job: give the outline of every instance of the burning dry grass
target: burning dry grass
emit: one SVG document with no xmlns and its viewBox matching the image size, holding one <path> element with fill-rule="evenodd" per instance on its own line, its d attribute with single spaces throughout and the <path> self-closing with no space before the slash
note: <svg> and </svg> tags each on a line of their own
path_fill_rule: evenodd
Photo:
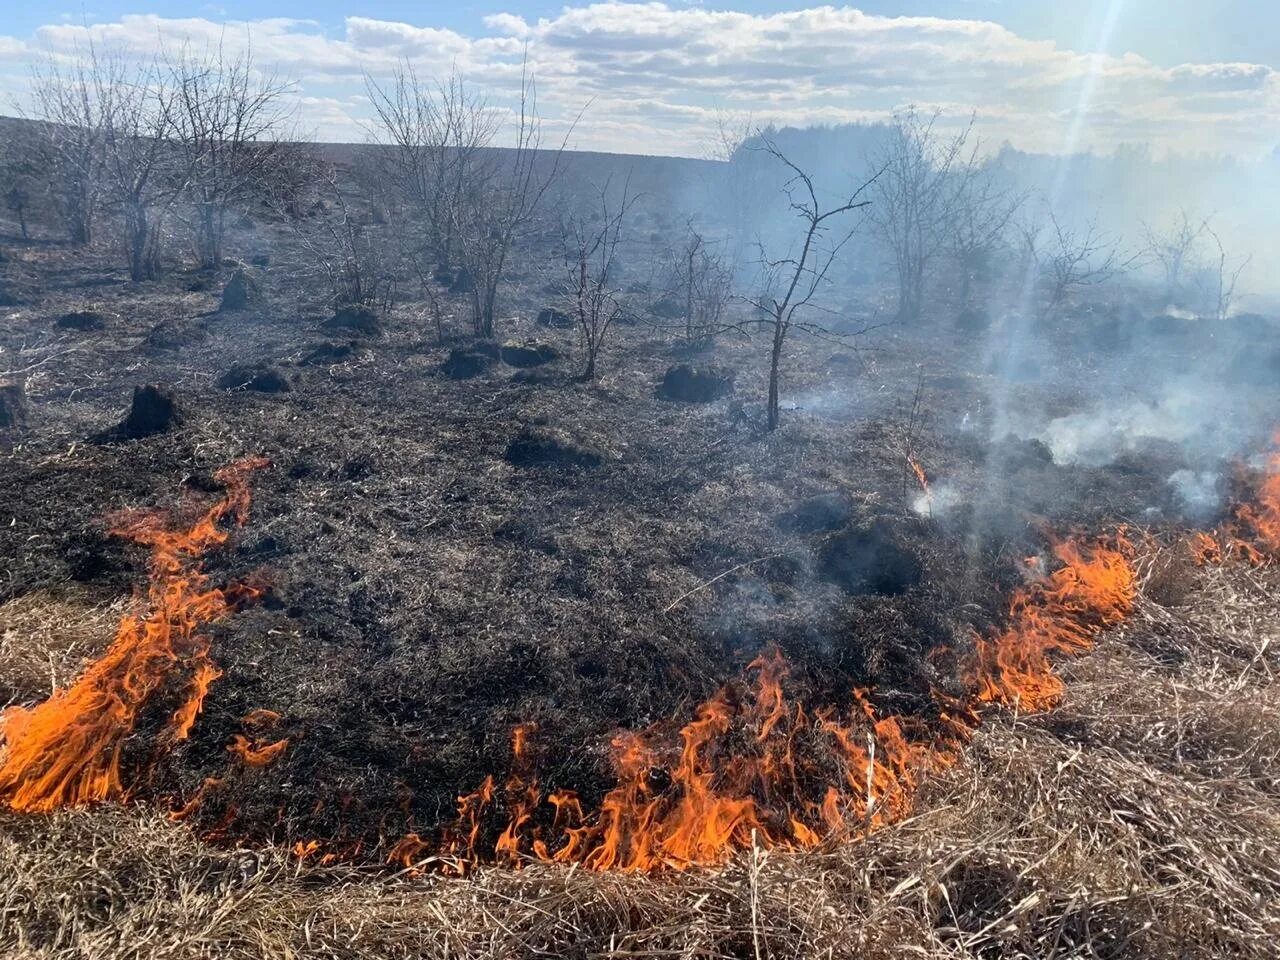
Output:
<svg viewBox="0 0 1280 960">
<path fill-rule="evenodd" d="M 393 957 L 444 956 L 709 957 L 1271 957 L 1280 928 L 1280 781 L 1280 703 L 1276 697 L 1277 572 L 1236 565 L 1191 569 L 1178 608 L 1140 599 L 1126 624 L 1108 634 L 1098 651 L 1068 667 L 1065 700 L 1052 714 L 994 717 L 978 730 L 960 762 L 925 782 L 912 816 L 861 838 L 800 853 L 747 849 L 719 869 L 645 876 L 530 863 L 521 870 L 481 867 L 466 881 L 429 876 L 374 876 L 346 868 L 297 865 L 275 851 L 228 851 L 210 847 L 152 813 L 108 807 L 36 818 L 4 814 L 0 851 L 0 942 L 11 955 L 38 957 Z M 1154 553 L 1138 566 L 1145 580 L 1163 563 Z"/>
</svg>

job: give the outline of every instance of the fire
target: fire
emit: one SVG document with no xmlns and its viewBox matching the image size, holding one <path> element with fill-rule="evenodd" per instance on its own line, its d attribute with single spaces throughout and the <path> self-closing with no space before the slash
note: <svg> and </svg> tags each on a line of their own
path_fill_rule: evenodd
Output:
<svg viewBox="0 0 1280 960">
<path fill-rule="evenodd" d="M 1249 558 L 1256 563 L 1261 562 L 1265 555 L 1275 556 L 1280 554 L 1280 432 L 1273 440 L 1275 448 L 1267 457 L 1262 478 L 1250 502 L 1239 503 L 1234 511 L 1234 521 L 1240 538 L 1250 540 L 1256 545 L 1256 552 Z"/>
<path fill-rule="evenodd" d="M 535 724 L 519 724 L 511 732 L 511 770 L 502 783 L 489 776 L 472 792 L 459 795 L 454 822 L 436 835 L 409 832 L 386 848 L 386 861 L 417 871 L 426 861 L 460 875 L 482 860 L 517 865 L 529 860 L 576 865 L 589 870 L 653 871 L 719 864 L 744 848 L 804 849 L 853 838 L 909 816 L 922 780 L 958 760 L 963 744 L 988 710 L 1044 711 L 1055 707 L 1065 691 L 1055 664 L 1091 650 L 1102 632 L 1132 613 L 1137 591 L 1133 544 L 1124 529 L 1102 539 L 1062 539 L 1021 563 L 1027 582 L 1012 594 L 1002 628 L 974 638 L 969 652 L 937 651 L 933 662 L 954 662 L 960 693 L 936 691 L 937 721 L 882 713 L 869 690 L 853 689 L 837 703 L 813 707 L 795 698 L 791 667 L 776 648 L 753 660 L 746 679 L 732 680 L 694 710 L 691 720 L 616 733 L 610 746 L 614 783 L 593 805 L 568 789 L 545 790 L 538 779 Z M 15 810 L 38 811 L 129 795 L 121 763 L 122 748 L 144 713 L 171 705 L 151 760 L 190 734 L 210 687 L 221 675 L 198 628 L 230 612 L 249 590 L 209 588 L 200 557 L 227 539 L 224 521 L 244 522 L 249 501 L 247 476 L 263 462 L 249 460 L 219 473 L 228 492 L 188 529 L 170 530 L 156 514 L 126 514 L 114 525 L 117 532 L 152 547 L 150 588 L 139 612 L 123 620 L 113 645 L 73 684 L 33 708 L 14 708 L 1 715 L 0 798 Z M 1280 457 L 1275 454 L 1252 502 L 1236 508 L 1228 528 L 1191 537 L 1187 546 L 1201 563 L 1218 562 L 1229 549 L 1254 557 L 1280 555 Z M 270 710 L 254 710 L 226 749 L 247 769 L 277 762 L 290 740 L 266 737 L 282 718 Z M 361 855 L 363 841 L 297 839 L 294 855 L 327 862 Z M 183 818 L 224 781 L 210 777 L 195 797 L 172 815 Z M 238 813 L 230 807 L 213 835 L 226 837 Z M 922 467 L 911 461 L 923 489 L 929 489 Z"/>
<path fill-rule="evenodd" d="M 241 760 L 246 766 L 258 768 L 267 766 L 275 761 L 287 749 L 289 742 L 288 738 L 264 744 L 254 741 L 242 735 L 238 734 L 233 737 L 233 742 L 227 747 L 228 751 Z"/>
<path fill-rule="evenodd" d="M 55 690 L 47 700 L 32 707 L 14 707 L 0 714 L 0 801 L 17 811 L 43 811 L 124 797 L 130 792 L 122 766 L 122 751 L 147 707 L 165 700 L 178 700 L 156 741 L 156 755 L 187 738 L 210 688 L 222 673 L 210 658 L 209 640 L 199 629 L 225 615 L 254 593 L 248 587 L 212 588 L 201 568 L 202 556 L 229 538 L 221 522 L 245 523 L 250 499 L 247 476 L 266 461 L 247 460 L 220 470 L 216 477 L 226 488 L 225 494 L 186 529 L 167 529 L 162 516 L 152 512 L 127 512 L 117 517 L 111 532 L 150 547 L 150 585 L 137 613 L 125 617 L 106 652 L 65 689 Z"/>
<path fill-rule="evenodd" d="M 252 737 L 237 733 L 226 749 L 247 767 L 258 768 L 268 766 L 280 757 L 289 745 L 289 739 L 285 738 L 268 743 L 258 736 Z M 282 718 L 280 714 L 271 710 L 259 708 L 252 711 L 241 719 L 246 728 L 254 729 L 275 726 Z"/>
<path fill-rule="evenodd" d="M 458 816 L 439 847 L 412 832 L 392 847 L 388 860 L 409 867 L 441 849 L 461 871 L 476 860 L 489 859 L 479 845 L 489 807 L 501 798 L 506 809 L 505 826 L 492 847 L 492 859 L 513 864 L 525 859 L 580 865 L 590 870 L 651 871 L 717 864 L 747 847 L 802 849 L 855 836 L 907 817 L 923 777 L 957 761 L 959 749 L 983 710 L 997 705 L 1037 711 L 1053 707 L 1063 691 L 1054 661 L 1090 650 L 1098 634 L 1130 613 L 1137 588 L 1130 543 L 1123 531 L 1098 542 L 1061 541 L 1052 548 L 1059 568 L 1019 590 L 1011 600 L 1006 628 L 992 636 L 975 639 L 974 652 L 960 664 L 966 692 L 960 699 L 937 694 L 946 711 L 932 730 L 921 719 L 879 714 L 867 690 L 852 690 L 845 711 L 830 706 L 811 711 L 786 695 L 790 667 L 776 648 L 756 659 L 748 668 L 755 678 L 748 690 L 733 682 L 698 707 L 693 719 L 672 735 L 667 727 L 617 733 L 611 745 L 616 784 L 588 814 L 576 793 L 560 790 L 543 797 L 534 774 L 530 741 L 536 728 L 521 724 L 512 733 L 512 772 L 499 794 L 491 777 L 458 801 Z"/>
<path fill-rule="evenodd" d="M 925 512 L 932 516 L 933 494 L 929 481 L 923 467 L 913 455 L 908 454 L 907 462 L 921 489 L 925 507 Z"/>
<path fill-rule="evenodd" d="M 1220 563 L 1223 558 L 1223 549 L 1219 539 L 1203 531 L 1198 531 L 1193 534 L 1188 542 L 1188 546 L 1196 563 L 1201 566 Z"/>
<path fill-rule="evenodd" d="M 961 674 L 975 704 L 999 704 L 1029 711 L 1041 711 L 1055 706 L 1062 694 L 1064 685 L 1051 666 L 1054 657 L 1079 655 L 1091 649 L 1099 632 L 1125 618 L 1131 612 L 1136 593 L 1136 574 L 1130 562 L 1134 550 L 1122 529 L 1112 539 L 1087 545 L 1070 539 L 1054 544 L 1053 553 L 1063 565 L 1047 577 L 1016 591 L 1011 600 L 1006 628 L 991 637 L 976 637 L 973 656 L 961 667 Z"/>
</svg>

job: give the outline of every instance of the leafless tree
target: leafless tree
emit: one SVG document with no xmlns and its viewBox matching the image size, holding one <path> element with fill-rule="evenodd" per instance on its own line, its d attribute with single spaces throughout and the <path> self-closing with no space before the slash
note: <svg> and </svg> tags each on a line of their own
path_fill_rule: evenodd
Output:
<svg viewBox="0 0 1280 960">
<path fill-rule="evenodd" d="M 327 184 L 330 168 L 313 144 L 305 142 L 282 142 L 274 149 L 276 160 L 259 173 L 259 183 L 264 202 L 287 222 L 296 223 L 305 217 L 309 208 L 321 200 L 320 189 Z"/>
<path fill-rule="evenodd" d="M 617 281 L 618 249 L 623 240 L 628 214 L 638 198 L 631 192 L 629 177 L 616 199 L 611 194 L 609 181 L 599 190 L 597 209 L 588 215 L 570 215 L 562 224 L 563 260 L 566 273 L 565 288 L 572 307 L 587 354 L 587 362 L 582 376 L 587 382 L 596 379 L 598 358 L 613 325 L 625 312 L 626 307 L 620 295 Z"/>
<path fill-rule="evenodd" d="M 916 320 L 921 313 L 929 267 L 945 251 L 953 236 L 957 198 L 968 195 L 966 183 L 981 167 L 974 150 L 966 150 L 974 119 L 954 137 L 945 137 L 935 129 L 940 113 L 922 116 L 913 106 L 897 117 L 887 144 L 875 165 L 884 171 L 876 180 L 876 203 L 871 219 L 895 266 L 898 284 L 898 315 L 903 320 Z"/>
<path fill-rule="evenodd" d="M 1047 320 L 1055 316 L 1069 293 L 1074 289 L 1102 284 L 1129 267 L 1133 260 L 1124 258 L 1116 241 L 1099 230 L 1096 219 L 1091 219 L 1078 230 L 1065 225 L 1052 209 L 1047 212 L 1048 227 L 1038 224 L 1024 224 L 1021 229 L 1024 251 L 1048 293 L 1040 313 L 1041 320 Z"/>
<path fill-rule="evenodd" d="M 93 76 L 101 112 L 105 180 L 109 202 L 122 218 L 125 248 L 132 280 L 154 279 L 160 272 L 160 244 L 165 220 L 174 203 L 188 185 L 191 171 L 190 160 L 174 148 L 172 136 L 179 95 L 170 75 L 157 62 L 130 68 L 120 59 L 97 60 Z"/>
<path fill-rule="evenodd" d="M 1180 209 L 1168 229 L 1159 232 L 1146 223 L 1142 223 L 1145 245 L 1145 253 L 1158 263 L 1163 272 L 1165 296 L 1168 302 L 1174 302 L 1178 296 L 1184 281 L 1185 274 L 1194 264 L 1196 247 L 1209 226 L 1209 218 L 1199 220 L 1188 215 L 1186 209 Z"/>
<path fill-rule="evenodd" d="M 875 184 L 880 173 L 871 176 L 841 201 L 824 209 L 810 176 L 782 153 L 770 138 L 762 135 L 758 138 L 759 148 L 785 167 L 790 177 L 783 186 L 791 210 L 803 226 L 803 234 L 798 249 L 781 258 L 771 259 L 762 252 L 763 289 L 770 292 L 746 301 L 756 307 L 771 330 L 767 411 L 767 427 L 775 431 L 780 421 L 779 373 L 784 344 L 792 327 L 819 333 L 827 332 L 823 327 L 803 318 L 803 312 L 812 306 L 838 254 L 857 229 L 857 223 L 833 236 L 830 231 L 835 222 L 846 214 L 871 205 L 871 199 L 861 199 Z"/>
<path fill-rule="evenodd" d="M 690 225 L 687 229 L 683 247 L 676 252 L 671 272 L 674 281 L 672 293 L 684 303 L 684 337 L 688 343 L 699 343 L 711 340 L 723 327 L 725 312 L 732 295 L 732 270 L 704 235 Z"/>
<path fill-rule="evenodd" d="M 495 332 L 498 298 L 514 242 L 527 229 L 546 191 L 559 173 L 560 162 L 569 134 L 540 164 L 541 123 L 537 108 L 536 85 L 526 66 L 522 71 L 514 144 L 495 156 L 477 154 L 462 173 L 466 188 L 457 205 L 455 234 L 461 263 L 472 279 L 471 308 L 473 331 L 477 337 L 492 338 Z"/>
<path fill-rule="evenodd" d="M 961 301 L 968 302 L 974 277 L 990 264 L 991 260 L 1004 245 L 1007 234 L 1014 217 L 1026 201 L 1028 195 L 1002 183 L 997 169 L 987 164 L 966 163 L 956 179 L 948 205 L 950 209 L 943 240 L 961 275 Z"/>
<path fill-rule="evenodd" d="M 1210 273 L 1209 296 L 1213 311 L 1213 319 L 1220 321 L 1225 320 L 1229 315 L 1240 276 L 1252 260 L 1252 255 L 1247 256 L 1232 265 L 1219 235 L 1205 220 L 1203 231 L 1214 241 L 1216 256 Z"/>
<path fill-rule="evenodd" d="M 396 290 L 395 258 L 387 242 L 387 231 L 362 219 L 342 184 L 338 170 L 330 164 L 321 177 L 322 198 L 333 207 L 312 217 L 288 220 L 301 244 L 311 258 L 323 271 L 332 291 L 334 308 L 359 305 L 383 314 L 389 311 L 394 302 Z"/>
<path fill-rule="evenodd" d="M 448 270 L 453 261 L 458 212 L 476 169 L 478 154 L 493 141 L 500 119 L 482 94 L 468 87 L 457 71 L 435 84 L 421 79 L 406 60 L 396 68 L 385 86 L 366 76 L 366 92 L 376 116 L 375 138 L 390 145 L 382 170 L 412 210 L 424 235 L 421 254 L 430 258 L 434 269 Z"/>
<path fill-rule="evenodd" d="M 195 58 L 186 47 L 166 63 L 174 94 L 171 137 L 180 155 L 178 161 L 188 172 L 185 195 L 197 262 L 203 268 L 214 268 L 221 262 L 227 212 L 260 189 L 265 173 L 288 157 L 283 141 L 290 112 L 283 99 L 290 86 L 272 74 L 258 74 L 248 52 L 229 58 L 220 48 Z"/>
<path fill-rule="evenodd" d="M 29 224 L 29 212 L 39 196 L 48 186 L 47 174 L 49 167 L 48 156 L 44 149 L 46 144 L 43 137 L 36 135 L 35 128 L 23 128 L 0 141 L 0 194 L 7 209 L 17 218 L 21 235 L 24 240 L 30 239 Z"/>
<path fill-rule="evenodd" d="M 716 118 L 716 128 L 705 151 L 707 159 L 719 162 L 718 177 L 714 184 L 717 214 L 725 219 L 728 226 L 726 260 L 731 273 L 749 259 L 751 246 L 756 242 L 764 214 L 759 201 L 762 191 L 766 189 L 768 168 L 767 157 L 750 147 L 758 131 L 750 117 L 719 112 Z"/>
<path fill-rule="evenodd" d="M 39 129 L 48 158 L 51 193 L 73 243 L 86 244 L 92 242 L 104 178 L 104 115 L 110 107 L 99 99 L 104 90 L 97 78 L 103 70 L 113 70 L 111 57 L 100 56 L 96 48 L 91 45 L 85 53 L 64 63 L 51 55 L 45 63 L 33 70 L 31 81 L 34 119 L 40 121 Z"/>
</svg>

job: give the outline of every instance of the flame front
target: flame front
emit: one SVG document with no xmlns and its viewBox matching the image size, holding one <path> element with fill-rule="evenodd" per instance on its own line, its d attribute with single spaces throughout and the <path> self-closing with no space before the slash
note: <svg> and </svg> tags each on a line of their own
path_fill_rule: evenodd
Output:
<svg viewBox="0 0 1280 960">
<path fill-rule="evenodd" d="M 1252 540 L 1259 550 L 1272 556 L 1280 554 L 1280 433 L 1277 433 L 1273 441 L 1275 448 L 1267 457 L 1262 477 L 1250 500 L 1240 504 L 1235 508 L 1234 515 L 1238 536 L 1243 539 Z M 1260 556 L 1250 556 L 1256 562 L 1260 562 Z"/>
<path fill-rule="evenodd" d="M 542 800 L 529 758 L 531 725 L 518 726 L 513 734 L 513 773 L 504 788 L 508 819 L 493 848 L 493 858 L 510 863 L 521 857 L 582 865 L 591 870 L 651 871 L 721 863 L 738 850 L 750 847 L 801 849 L 862 834 L 908 815 L 922 777 L 952 763 L 981 711 L 995 705 L 1038 711 L 1055 705 L 1063 690 L 1053 662 L 1091 649 L 1098 634 L 1131 612 L 1136 588 L 1130 543 L 1122 531 L 1109 539 L 1087 544 L 1068 539 L 1054 546 L 1060 568 L 1018 591 L 1011 601 L 1007 626 L 993 636 L 976 638 L 973 653 L 960 664 L 966 693 L 959 699 L 938 694 L 945 721 L 933 729 L 917 718 L 879 715 L 867 690 L 852 690 L 846 712 L 830 706 L 811 713 L 785 696 L 789 665 L 775 648 L 749 665 L 755 681 L 745 696 L 731 683 L 702 705 L 675 738 L 656 731 L 618 733 L 611 744 L 616 781 L 592 815 L 585 815 L 577 793 L 561 790 Z M 478 848 L 485 812 L 496 795 L 490 778 L 475 792 L 459 799 L 459 816 L 445 850 L 464 864 L 488 857 Z M 393 848 L 391 859 L 407 866 L 430 853 L 433 845 L 412 833 Z M 548 830 L 538 808 L 554 809 Z"/>
<path fill-rule="evenodd" d="M 215 476 L 226 488 L 225 495 L 185 530 L 167 530 L 160 514 L 133 512 L 118 516 L 111 532 L 151 547 L 149 588 L 141 612 L 124 617 L 108 650 L 67 688 L 57 690 L 45 701 L 32 707 L 13 707 L 0 715 L 0 739 L 5 747 L 0 759 L 0 801 L 18 811 L 45 811 L 127 796 L 128 790 L 121 767 L 122 752 L 144 709 L 165 694 L 179 700 L 163 727 L 153 753 L 158 753 L 187 738 L 211 685 L 222 674 L 210 658 L 209 639 L 198 630 L 226 614 L 250 592 L 247 588 L 224 590 L 210 587 L 200 568 L 201 557 L 229 537 L 221 525 L 225 518 L 242 525 L 249 505 L 248 473 L 265 465 L 264 460 L 246 460 L 223 469 Z"/>
<path fill-rule="evenodd" d="M 1047 577 L 1015 592 L 1010 604 L 1007 626 L 992 637 L 975 637 L 974 653 L 962 667 L 962 678 L 976 704 L 999 704 L 1033 712 L 1052 708 L 1062 696 L 1063 683 L 1051 666 L 1054 657 L 1079 655 L 1090 650 L 1099 631 L 1124 619 L 1131 612 L 1136 592 L 1135 572 L 1131 565 L 1132 547 L 1122 529 L 1112 539 L 1085 546 L 1070 540 L 1054 545 L 1054 554 L 1063 565 Z"/>
<path fill-rule="evenodd" d="M 1057 705 L 1064 691 L 1054 665 L 1092 649 L 1100 633 L 1132 613 L 1137 587 L 1132 544 L 1123 529 L 1101 540 L 1058 540 L 1048 561 L 1029 557 L 1025 571 L 1032 579 L 1011 597 L 1003 628 L 974 638 L 969 652 L 953 655 L 960 693 L 936 691 L 938 721 L 881 713 L 867 690 L 851 690 L 842 705 L 810 706 L 789 697 L 790 666 L 775 648 L 749 664 L 750 680 L 731 682 L 698 707 L 688 723 L 617 732 L 610 745 L 615 784 L 592 806 L 572 789 L 543 790 L 537 776 L 534 724 L 519 724 L 511 733 L 511 772 L 501 784 L 487 776 L 475 791 L 458 796 L 456 820 L 436 836 L 408 833 L 388 849 L 387 860 L 417 870 L 427 861 L 462 874 L 480 860 L 518 865 L 527 859 L 578 865 L 591 870 L 652 871 L 721 863 L 743 847 L 802 849 L 855 837 L 907 816 L 924 777 L 957 761 L 962 746 L 987 710 L 1042 711 Z M 152 580 L 142 613 L 125 618 L 111 647 L 73 684 L 33 708 L 13 708 L 1 716 L 0 798 L 14 809 L 36 811 L 126 796 L 120 753 L 147 705 L 176 699 L 152 758 L 187 736 L 219 671 L 198 628 L 230 611 L 242 594 L 209 588 L 198 562 L 207 550 L 225 541 L 224 518 L 243 522 L 248 503 L 246 474 L 262 463 L 254 461 L 221 472 L 228 493 L 189 529 L 171 532 L 152 514 L 127 514 L 116 531 L 152 548 Z M 1207 564 L 1238 554 L 1258 563 L 1280 554 L 1280 453 L 1272 456 L 1250 502 L 1235 509 L 1230 524 L 1187 541 L 1194 558 Z M 281 718 L 259 709 L 243 719 L 251 735 L 237 735 L 227 748 L 247 767 L 263 766 L 281 757 L 289 742 L 252 736 Z M 360 854 L 363 843 L 342 850 L 315 839 L 295 842 L 296 855 L 331 860 Z M 199 803 L 205 788 L 174 816 L 184 816 Z"/>
</svg>

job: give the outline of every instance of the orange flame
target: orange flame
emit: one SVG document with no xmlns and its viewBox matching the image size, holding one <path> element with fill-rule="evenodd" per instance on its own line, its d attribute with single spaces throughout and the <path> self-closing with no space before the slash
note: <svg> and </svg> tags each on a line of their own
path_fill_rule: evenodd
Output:
<svg viewBox="0 0 1280 960">
<path fill-rule="evenodd" d="M 1280 554 L 1280 433 L 1277 433 L 1273 442 L 1277 449 L 1272 451 L 1266 459 L 1263 475 L 1251 502 L 1241 503 L 1235 508 L 1234 517 L 1241 538 L 1250 538 L 1258 548 L 1249 557 L 1254 563 L 1261 563 L 1265 558 L 1263 554 L 1273 557 Z"/>
<path fill-rule="evenodd" d="M 187 738 L 211 685 L 221 674 L 210 658 L 209 639 L 198 632 L 201 626 L 222 617 L 253 592 L 247 588 L 213 589 L 199 567 L 202 555 L 229 539 L 220 522 L 227 519 L 243 525 L 249 504 L 248 473 L 267 464 L 262 460 L 245 460 L 215 474 L 227 492 L 188 529 L 168 530 L 159 514 L 131 511 L 118 516 L 112 532 L 151 547 L 150 584 L 142 612 L 124 617 L 108 650 L 67 688 L 57 690 L 45 701 L 32 707 L 14 707 L 0 714 L 0 740 L 5 744 L 0 760 L 0 801 L 17 811 L 44 811 L 127 796 L 128 790 L 121 768 L 122 750 L 147 706 L 182 683 L 181 698 L 162 731 L 157 747 L 161 751 Z"/>
<path fill-rule="evenodd" d="M 933 494 L 926 474 L 923 467 L 913 455 L 908 454 L 907 458 L 907 462 L 917 481 L 922 491 L 928 513 L 932 513 Z"/>
<path fill-rule="evenodd" d="M 236 734 L 227 749 L 247 766 L 255 768 L 264 767 L 274 762 L 288 747 L 289 742 L 287 738 L 261 745 L 240 734 Z"/>
<path fill-rule="evenodd" d="M 1057 543 L 1052 550 L 1063 565 L 1047 577 L 1016 591 L 1011 600 L 1007 627 L 992 637 L 976 637 L 973 656 L 962 666 L 961 675 L 976 704 L 1000 704 L 1030 711 L 1043 711 L 1058 704 L 1064 685 L 1052 667 L 1052 657 L 1078 655 L 1092 649 L 1096 637 L 1103 629 L 1122 620 L 1131 612 L 1136 592 L 1136 574 L 1130 562 L 1133 550 L 1123 528 L 1109 541 L 1086 545 L 1070 540 Z"/>
<path fill-rule="evenodd" d="M 1223 558 L 1223 549 L 1219 539 L 1208 533 L 1201 531 L 1194 532 L 1187 544 L 1195 562 L 1201 566 L 1221 563 Z"/>
<path fill-rule="evenodd" d="M 1053 672 L 1055 659 L 1089 651 L 1099 633 L 1131 612 L 1136 588 L 1131 545 L 1124 532 L 1094 543 L 1063 541 L 1052 548 L 1060 568 L 1020 589 L 1011 600 L 1007 626 L 993 636 L 975 639 L 974 652 L 960 664 L 967 693 L 958 699 L 938 694 L 939 702 L 955 711 L 942 714 L 940 730 L 930 732 L 921 720 L 877 713 L 868 690 L 853 690 L 847 713 L 830 706 L 812 714 L 785 696 L 789 666 L 776 648 L 752 661 L 754 684 L 746 696 L 732 683 L 702 704 L 674 741 L 657 730 L 618 733 L 612 742 L 617 783 L 587 816 L 576 793 L 559 790 L 543 800 L 530 762 L 531 725 L 521 725 L 512 732 L 513 772 L 505 786 L 507 821 L 492 850 L 495 858 L 513 863 L 523 858 L 578 864 L 592 870 L 650 871 L 719 863 L 746 846 L 800 849 L 875 829 L 909 815 L 921 779 L 955 761 L 959 748 L 983 708 L 1000 704 L 1033 711 L 1053 707 L 1062 693 L 1062 680 Z M 458 817 L 443 848 L 463 866 L 484 856 L 478 847 L 487 808 L 494 796 L 493 778 L 486 778 L 480 789 L 459 799 Z M 392 847 L 388 860 L 406 865 L 419 860 L 431 846 L 414 832 Z M 554 809 L 546 839 L 544 805 Z"/>
</svg>

